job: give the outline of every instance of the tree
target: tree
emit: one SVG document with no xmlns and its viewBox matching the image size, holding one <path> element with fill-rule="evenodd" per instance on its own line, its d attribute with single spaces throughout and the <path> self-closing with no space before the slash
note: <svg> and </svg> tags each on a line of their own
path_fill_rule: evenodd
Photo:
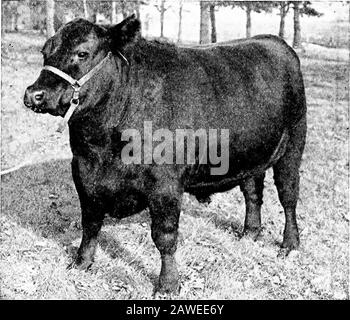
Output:
<svg viewBox="0 0 350 320">
<path fill-rule="evenodd" d="M 88 11 L 87 0 L 83 0 L 84 16 L 86 20 L 89 20 L 89 15 Z"/>
<path fill-rule="evenodd" d="M 285 19 L 288 13 L 290 6 L 290 2 L 284 1 L 280 1 L 282 2 L 277 2 L 278 6 L 279 6 L 280 16 L 279 35 L 279 37 L 283 38 L 284 40 L 285 36 Z"/>
<path fill-rule="evenodd" d="M 89 20 L 99 23 L 96 19 L 98 14 L 103 14 L 106 19 L 110 21 L 110 23 L 116 24 L 118 19 L 118 13 L 121 13 L 124 19 L 131 14 L 135 12 L 136 13 L 136 17 L 140 18 L 140 6 L 148 3 L 148 0 L 110 0 L 91 1 L 93 0 L 74 1 L 60 0 L 60 4 L 66 7 L 71 9 L 79 16 L 83 15 L 86 16 L 85 11 L 90 11 Z M 106 21 L 101 23 L 107 23 Z M 85 7 L 85 2 L 86 4 L 86 10 Z M 93 12 L 93 14 L 90 13 Z"/>
<path fill-rule="evenodd" d="M 18 22 L 19 14 L 18 10 L 20 4 L 22 4 L 18 1 L 14 1 L 4 0 L 6 1 L 1 1 L 1 23 L 2 29 L 1 34 L 2 32 L 2 35 L 5 30 L 14 31 L 18 31 Z"/>
<path fill-rule="evenodd" d="M 47 34 L 46 32 L 47 38 L 48 38 L 52 37 L 55 33 L 54 23 L 55 9 L 55 4 L 54 0 L 47 0 L 46 3 L 46 26 Z"/>
<path fill-rule="evenodd" d="M 248 2 L 249 3 L 243 4 L 243 7 L 246 12 L 246 37 L 249 38 L 251 37 L 251 20 L 252 4 Z"/>
<path fill-rule="evenodd" d="M 312 5 L 310 1 L 303 1 L 305 2 L 302 2 L 301 12 L 300 10 L 301 15 L 314 16 L 319 17 L 323 15 L 324 14 L 317 11 L 317 10 L 311 7 L 311 5 Z"/>
<path fill-rule="evenodd" d="M 259 13 L 264 11 L 267 12 L 271 12 L 272 8 L 276 6 L 277 5 L 270 1 L 216 1 L 217 5 L 236 7 L 239 7 L 245 11 L 246 15 L 246 36 L 247 38 L 251 37 L 251 33 L 252 21 L 251 16 L 252 12 L 256 12 Z"/>
<path fill-rule="evenodd" d="M 111 18 L 111 22 L 112 24 L 116 24 L 117 22 L 117 3 L 116 1 L 112 1 L 112 7 Z"/>
<path fill-rule="evenodd" d="M 132 0 L 134 1 L 126 0 L 121 0 L 123 16 L 123 18 L 125 18 L 132 13 L 135 13 L 137 19 L 141 19 L 140 18 L 141 5 L 147 5 L 149 0 Z"/>
<path fill-rule="evenodd" d="M 167 0 L 161 0 L 156 4 L 154 5 L 156 8 L 160 13 L 160 37 L 163 38 L 164 36 L 164 19 L 165 13 L 170 7 L 170 5 L 166 7 L 165 5 L 166 1 Z"/>
<path fill-rule="evenodd" d="M 136 18 L 139 19 L 140 19 L 140 8 L 141 4 L 144 4 L 139 0 L 135 0 L 134 3 L 134 9 L 136 14 Z"/>
<path fill-rule="evenodd" d="M 212 43 L 216 43 L 217 41 L 216 20 L 216 7 L 221 5 L 225 5 L 232 4 L 232 1 L 214 0 L 210 0 L 212 1 L 207 1 L 206 5 L 207 4 L 208 8 L 203 7 L 204 13 L 203 11 L 204 16 L 202 17 L 206 20 L 203 20 L 204 26 L 207 22 L 207 19 L 209 19 L 208 24 L 208 29 L 210 33 L 208 37 L 210 36 L 210 42 Z M 209 10 L 209 13 L 205 12 Z M 210 28 L 209 27 L 209 22 L 210 24 Z M 209 14 L 209 18 L 207 17 Z M 207 28 L 206 25 L 205 28 Z M 205 43 L 207 42 L 202 42 Z"/>
<path fill-rule="evenodd" d="M 123 19 L 126 19 L 128 15 L 128 10 L 127 1 L 125 0 L 121 0 L 120 3 L 122 13 Z"/>
<path fill-rule="evenodd" d="M 210 13 L 211 31 L 211 41 L 212 43 L 216 43 L 217 41 L 216 22 L 215 11 L 215 5 L 214 3 L 210 3 L 209 8 Z"/>
<path fill-rule="evenodd" d="M 293 42 L 293 46 L 294 48 L 298 48 L 300 46 L 301 42 L 301 36 L 300 17 L 300 11 L 299 2 L 295 1 L 294 3 L 293 1 L 294 17 L 293 19 L 294 23 L 294 29 Z"/>
<path fill-rule="evenodd" d="M 180 0 L 179 3 L 179 15 L 178 30 L 178 34 L 177 41 L 178 43 L 181 42 L 182 30 L 182 21 L 183 5 L 183 0 Z"/>
<path fill-rule="evenodd" d="M 9 1 L 2 1 L 1 4 L 1 36 L 4 37 L 5 33 L 5 28 L 7 31 L 7 19 L 9 15 L 9 11 L 10 5 Z"/>
<path fill-rule="evenodd" d="M 258 1 L 247 1 L 245 2 L 237 2 L 237 5 L 243 9 L 246 13 L 246 37 L 249 38 L 251 37 L 251 28 L 252 24 L 251 19 L 251 14 L 253 11 L 259 13 L 263 11 L 267 12 L 271 12 L 271 11 L 273 7 L 274 6 L 272 2 L 265 1 L 261 1 L 257 2 Z"/>
<path fill-rule="evenodd" d="M 17 3 L 15 3 L 8 1 L 4 0 L 6 1 L 1 1 L 1 34 L 3 35 L 5 31 L 11 30 L 12 32 L 12 24 L 11 22 L 13 21 L 12 17 L 18 9 L 13 5 Z"/>
<path fill-rule="evenodd" d="M 200 1 L 200 44 L 203 44 L 210 43 L 209 32 L 209 17 L 210 19 L 209 12 L 209 7 L 207 2 L 205 1 Z"/>
<path fill-rule="evenodd" d="M 295 48 L 299 48 L 301 44 L 301 32 L 300 15 L 315 16 L 319 17 L 323 14 L 311 7 L 311 3 L 310 1 L 306 1 L 302 2 L 295 1 L 293 2 L 294 18 L 294 26 L 293 47 Z M 302 7 L 300 7 L 300 4 L 302 4 Z"/>
<path fill-rule="evenodd" d="M 4 6 L 4 2 L 2 2 L 1 5 L 2 9 L 1 7 L 1 34 L 3 40 L 5 33 L 5 25 L 6 27 L 5 20 Z"/>
</svg>

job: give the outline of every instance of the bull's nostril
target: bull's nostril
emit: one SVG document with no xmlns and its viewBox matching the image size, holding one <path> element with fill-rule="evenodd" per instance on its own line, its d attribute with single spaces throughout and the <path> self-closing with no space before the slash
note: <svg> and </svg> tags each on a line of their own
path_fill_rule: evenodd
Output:
<svg viewBox="0 0 350 320">
<path fill-rule="evenodd" d="M 34 96 L 34 97 L 37 102 L 41 102 L 43 100 L 44 96 L 44 92 L 42 91 L 40 92 L 36 92 Z"/>
</svg>

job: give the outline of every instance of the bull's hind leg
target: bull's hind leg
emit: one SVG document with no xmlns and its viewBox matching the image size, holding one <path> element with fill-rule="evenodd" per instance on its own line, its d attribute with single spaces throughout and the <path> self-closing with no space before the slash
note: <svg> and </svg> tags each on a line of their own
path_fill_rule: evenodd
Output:
<svg viewBox="0 0 350 320">
<path fill-rule="evenodd" d="M 152 223 L 151 228 L 151 232 L 152 238 L 161 256 L 161 270 L 159 278 L 159 284 L 157 290 L 161 293 L 177 293 L 179 290 L 179 279 L 178 272 L 174 255 L 177 247 L 178 227 L 179 218 L 181 207 L 181 194 L 173 191 L 171 186 L 169 185 L 154 192 L 151 196 L 149 202 L 150 211 Z"/>
<path fill-rule="evenodd" d="M 258 176 L 245 179 L 240 186 L 241 190 L 243 193 L 245 199 L 246 209 L 246 215 L 244 225 L 243 235 L 247 235 L 251 237 L 255 240 L 257 239 L 260 233 L 261 229 L 261 208 L 263 201 L 263 193 L 265 173 Z"/>
<path fill-rule="evenodd" d="M 296 209 L 299 193 L 299 171 L 302 155 L 304 149 L 306 133 L 306 119 L 302 118 L 296 127 L 291 130 L 290 140 L 289 140 L 285 154 L 282 157 L 273 167 L 275 184 L 277 188 L 279 199 L 284 209 L 285 217 L 285 224 L 283 241 L 281 254 L 287 255 L 291 250 L 296 249 L 299 245 L 299 235 L 296 217 Z"/>
</svg>

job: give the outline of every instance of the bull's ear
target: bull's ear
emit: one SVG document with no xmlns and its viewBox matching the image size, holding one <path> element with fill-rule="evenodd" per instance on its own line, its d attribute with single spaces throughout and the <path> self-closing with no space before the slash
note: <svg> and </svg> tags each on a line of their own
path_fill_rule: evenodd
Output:
<svg viewBox="0 0 350 320">
<path fill-rule="evenodd" d="M 118 24 L 109 28 L 109 33 L 112 45 L 112 47 L 116 49 L 125 47 L 128 44 L 134 41 L 140 35 L 141 25 L 140 21 L 135 17 L 135 13 Z"/>
</svg>

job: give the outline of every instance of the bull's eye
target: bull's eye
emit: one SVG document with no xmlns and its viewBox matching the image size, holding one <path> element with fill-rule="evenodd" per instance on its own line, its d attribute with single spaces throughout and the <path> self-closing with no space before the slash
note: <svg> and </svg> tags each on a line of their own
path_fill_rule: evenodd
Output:
<svg viewBox="0 0 350 320">
<path fill-rule="evenodd" d="M 87 52 L 78 52 L 78 58 L 81 59 L 86 59 L 88 57 L 89 53 Z"/>
</svg>

